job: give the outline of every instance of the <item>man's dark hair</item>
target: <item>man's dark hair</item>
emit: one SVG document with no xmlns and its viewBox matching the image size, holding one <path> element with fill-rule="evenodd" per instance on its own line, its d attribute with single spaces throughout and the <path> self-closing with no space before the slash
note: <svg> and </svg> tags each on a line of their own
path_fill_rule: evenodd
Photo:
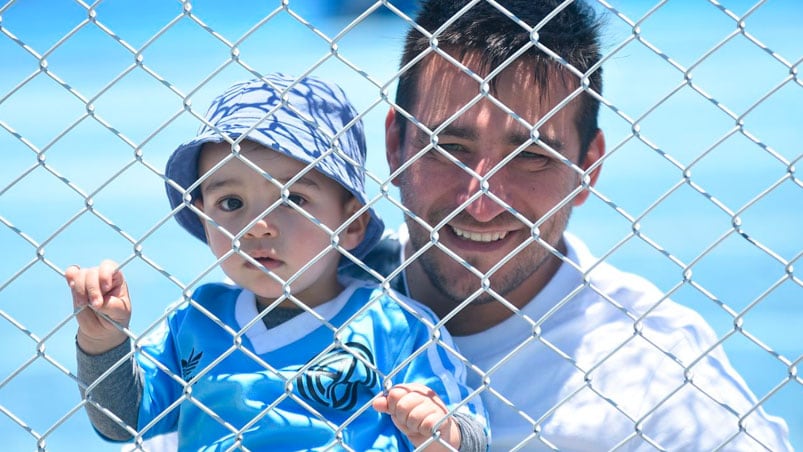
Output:
<svg viewBox="0 0 803 452">
<path fill-rule="evenodd" d="M 561 62 L 534 46 L 517 58 L 532 63 L 536 83 L 545 88 L 557 76 L 572 89 L 580 85 L 580 80 L 563 66 L 568 63 L 583 74 L 600 61 L 600 22 L 595 11 L 581 0 L 577 0 L 564 6 L 562 0 L 496 0 L 495 2 L 530 27 L 535 28 L 555 10 L 560 10 L 534 32 L 538 43 L 548 48 L 566 63 Z M 467 10 L 436 36 L 438 47 L 458 60 L 473 52 L 480 55 L 484 71 L 491 71 L 531 42 L 531 34 L 521 25 L 490 3 L 483 0 Z M 468 4 L 470 0 L 424 0 L 415 21 L 422 28 L 432 34 Z M 576 121 L 580 137 L 580 163 L 584 158 L 587 150 L 598 129 L 599 100 L 584 91 L 579 97 L 580 106 Z M 416 101 L 416 87 L 422 66 L 421 60 L 400 75 L 395 103 L 411 114 Z M 407 33 L 400 67 L 402 68 L 431 47 L 430 38 L 413 27 Z M 600 95 L 602 88 L 602 72 L 601 67 L 588 74 L 589 88 Z M 407 120 L 399 120 L 400 142 L 404 140 Z M 495 91 L 494 80 L 490 80 L 490 89 Z"/>
</svg>

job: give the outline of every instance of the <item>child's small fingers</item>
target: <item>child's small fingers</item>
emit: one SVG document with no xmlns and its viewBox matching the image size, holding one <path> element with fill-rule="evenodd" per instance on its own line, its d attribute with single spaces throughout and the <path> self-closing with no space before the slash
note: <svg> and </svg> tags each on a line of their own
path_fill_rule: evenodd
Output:
<svg viewBox="0 0 803 452">
<path fill-rule="evenodd" d="M 99 269 L 96 267 L 86 270 L 86 273 L 84 285 L 85 285 L 84 290 L 86 294 L 87 302 L 92 306 L 97 308 L 103 305 L 103 292 L 100 285 Z"/>
<path fill-rule="evenodd" d="M 429 410 L 422 410 L 418 412 L 414 410 L 410 418 L 415 420 L 414 425 L 410 427 L 414 428 L 422 434 L 426 435 L 430 435 L 434 433 L 436 428 L 445 420 L 446 414 L 442 413 L 436 409 Z"/>
<path fill-rule="evenodd" d="M 75 280 L 79 277 L 81 268 L 77 265 L 74 264 L 67 267 L 64 274 L 66 280 L 68 284 L 71 288 L 75 286 Z"/>
<path fill-rule="evenodd" d="M 65 277 L 69 278 L 73 277 L 79 272 L 81 268 L 79 265 L 75 264 L 71 264 L 65 268 Z"/>
<path fill-rule="evenodd" d="M 86 280 L 86 271 L 77 266 L 70 266 L 65 271 L 65 276 L 73 299 L 73 303 L 76 308 L 81 307 L 87 304 L 87 297 L 85 284 Z"/>
<path fill-rule="evenodd" d="M 98 272 L 99 285 L 101 292 L 105 294 L 107 292 L 117 285 L 121 283 L 122 274 L 118 270 L 118 265 L 116 262 L 109 260 L 105 260 L 99 265 Z"/>
<path fill-rule="evenodd" d="M 372 406 L 377 412 L 384 413 L 389 413 L 389 408 L 388 399 L 383 396 L 377 396 L 372 402 Z"/>
</svg>

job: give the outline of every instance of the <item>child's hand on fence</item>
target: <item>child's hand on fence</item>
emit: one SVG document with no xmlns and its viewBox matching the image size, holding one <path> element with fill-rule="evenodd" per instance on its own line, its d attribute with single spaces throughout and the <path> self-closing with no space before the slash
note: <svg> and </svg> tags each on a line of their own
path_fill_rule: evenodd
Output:
<svg viewBox="0 0 803 452">
<path fill-rule="evenodd" d="M 433 436 L 436 426 L 447 414 L 448 410 L 443 402 L 433 390 L 424 385 L 416 383 L 394 385 L 386 395 L 380 395 L 373 400 L 373 408 L 380 412 L 389 414 L 397 428 L 405 434 L 414 446 L 418 447 Z M 439 441 L 432 442 L 425 450 L 429 452 L 455 450 L 459 449 L 461 439 L 459 427 L 453 417 L 449 417 L 440 424 L 438 429 L 442 440 L 449 444 L 453 449 L 447 448 Z"/>
<path fill-rule="evenodd" d="M 125 279 L 117 264 L 110 260 L 105 260 L 97 267 L 83 269 L 77 266 L 71 266 L 66 269 L 65 276 L 71 291 L 74 309 L 81 311 L 76 314 L 79 325 L 77 341 L 81 349 L 87 354 L 99 354 L 110 350 L 124 342 L 128 336 L 120 330 L 120 326 L 128 327 L 131 315 L 131 304 Z M 113 324 L 102 317 L 102 314 L 115 321 L 119 326 Z"/>
</svg>

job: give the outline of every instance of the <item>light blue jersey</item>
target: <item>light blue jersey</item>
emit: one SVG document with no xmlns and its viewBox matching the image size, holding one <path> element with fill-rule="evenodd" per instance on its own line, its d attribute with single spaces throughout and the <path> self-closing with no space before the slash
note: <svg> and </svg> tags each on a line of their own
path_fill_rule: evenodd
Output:
<svg viewBox="0 0 803 452">
<path fill-rule="evenodd" d="M 163 328 L 148 337 L 136 357 L 143 373 L 144 390 L 139 413 L 138 428 L 146 437 L 178 430 L 180 450 L 225 450 L 240 443 L 252 450 L 412 450 L 406 436 L 396 429 L 389 416 L 377 413 L 371 406 L 371 399 L 392 384 L 419 382 L 434 390 L 450 409 L 471 415 L 487 426 L 479 397 L 467 400 L 471 391 L 465 386 L 466 368 L 454 353 L 453 341 L 444 328 L 434 329 L 437 318 L 425 307 L 399 295 L 399 303 L 376 287 L 350 285 L 336 298 L 316 308 L 315 313 L 305 312 L 269 330 L 258 316 L 254 293 L 224 284 L 208 284 L 197 289 L 191 303 L 184 302 L 168 316 Z"/>
</svg>

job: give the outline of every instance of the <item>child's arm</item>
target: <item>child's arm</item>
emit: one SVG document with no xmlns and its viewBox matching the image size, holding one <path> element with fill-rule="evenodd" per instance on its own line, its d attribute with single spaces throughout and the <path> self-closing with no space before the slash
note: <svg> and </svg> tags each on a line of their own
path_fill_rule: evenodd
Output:
<svg viewBox="0 0 803 452">
<path fill-rule="evenodd" d="M 443 402 L 433 390 L 424 385 L 416 383 L 394 385 L 386 395 L 380 395 L 373 400 L 373 408 L 380 412 L 389 414 L 397 428 L 405 434 L 414 446 L 418 447 L 433 436 L 436 426 L 447 414 L 448 410 Z M 438 431 L 442 440 L 450 445 L 451 449 L 436 441 L 432 442 L 425 450 L 429 452 L 453 450 L 459 450 L 461 445 L 461 430 L 454 417 L 450 416 L 440 424 Z"/>
<path fill-rule="evenodd" d="M 79 311 L 76 315 L 79 325 L 77 337 L 78 377 L 82 383 L 88 385 L 93 383 L 110 368 L 116 365 L 115 369 L 94 387 L 88 398 L 115 414 L 125 424 L 135 429 L 137 425 L 138 409 L 142 385 L 136 377 L 136 369 L 128 337 L 114 325 L 97 313 L 104 314 L 122 326 L 128 326 L 131 314 L 130 303 L 126 282 L 116 263 L 104 260 L 98 267 L 87 269 L 71 266 L 64 272 L 72 294 L 74 308 Z M 127 440 L 132 436 L 114 420 L 90 404 L 86 404 L 86 410 L 95 429 L 110 440 Z M 80 389 L 82 397 L 87 398 L 83 384 Z M 117 366 L 120 359 L 128 359 L 126 363 Z"/>
</svg>

